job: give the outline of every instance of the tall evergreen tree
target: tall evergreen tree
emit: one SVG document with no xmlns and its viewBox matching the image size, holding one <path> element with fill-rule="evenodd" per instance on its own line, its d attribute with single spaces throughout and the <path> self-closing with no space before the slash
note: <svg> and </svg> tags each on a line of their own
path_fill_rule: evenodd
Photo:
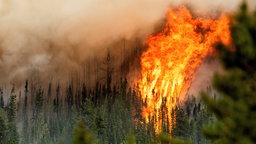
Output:
<svg viewBox="0 0 256 144">
<path fill-rule="evenodd" d="M 25 96 L 24 101 L 24 110 L 23 112 L 26 116 L 28 104 L 28 91 L 29 93 L 28 88 L 28 80 L 26 80 L 25 84 L 25 88 L 24 92 Z"/>
<path fill-rule="evenodd" d="M 4 108 L 4 104 L 3 93 L 2 89 L 0 89 L 0 108 Z"/>
<path fill-rule="evenodd" d="M 48 103 L 52 95 L 52 82 L 50 82 L 48 86 L 47 99 L 47 101 Z"/>
<path fill-rule="evenodd" d="M 16 118 L 17 110 L 16 99 L 15 88 L 13 87 L 11 91 L 11 97 L 10 95 L 9 101 L 7 107 L 8 120 L 11 122 L 15 122 Z"/>
<path fill-rule="evenodd" d="M 183 138 L 185 139 L 189 139 L 189 132 L 190 128 L 189 121 L 187 116 L 182 108 L 176 108 L 175 111 L 176 118 L 175 119 L 175 123 L 172 128 L 172 136 L 177 137 Z"/>
<path fill-rule="evenodd" d="M 74 132 L 73 144 L 91 144 L 95 143 L 93 137 L 93 136 L 85 127 L 82 121 L 80 121 Z"/>
<path fill-rule="evenodd" d="M 7 143 L 10 144 L 15 144 L 19 143 L 19 137 L 16 124 L 17 107 L 16 101 L 15 88 L 13 87 L 11 91 L 11 97 L 10 95 L 9 101 L 7 105 L 7 109 L 8 123 L 9 121 L 8 126 L 8 130 Z"/>
<path fill-rule="evenodd" d="M 6 112 L 5 113 L 4 109 L 0 108 L 0 144 L 5 144 L 7 143 L 8 127 L 8 120 Z"/>
<path fill-rule="evenodd" d="M 43 104 L 43 90 L 40 88 L 39 88 L 36 93 L 35 104 L 36 115 L 37 115 L 42 112 Z"/>
<path fill-rule="evenodd" d="M 29 130 L 28 126 L 29 128 L 28 122 L 29 124 L 28 120 L 29 122 L 28 115 L 28 91 L 29 93 L 28 86 L 28 80 L 26 80 L 24 90 L 24 97 L 23 110 L 22 114 L 23 122 L 22 129 L 21 138 L 22 136 L 21 141 L 21 143 L 28 143 L 29 141 Z"/>
<path fill-rule="evenodd" d="M 205 129 L 205 135 L 215 143 L 236 144 L 252 144 L 256 142 L 256 125 L 255 121 L 256 117 L 256 10 L 252 14 L 248 10 L 245 1 L 241 6 L 238 12 L 233 18 L 231 29 L 231 33 L 233 40 L 233 48 L 228 47 L 228 48 L 221 44 L 217 46 L 220 58 L 226 70 L 224 75 L 217 74 L 214 78 L 213 85 L 220 92 L 220 97 L 215 100 L 204 95 L 204 100 L 208 107 L 215 115 L 217 119 L 216 123 L 206 128 Z"/>
<path fill-rule="evenodd" d="M 83 83 L 82 88 L 82 105 L 84 103 L 87 97 L 87 91 L 85 83 Z"/>
</svg>

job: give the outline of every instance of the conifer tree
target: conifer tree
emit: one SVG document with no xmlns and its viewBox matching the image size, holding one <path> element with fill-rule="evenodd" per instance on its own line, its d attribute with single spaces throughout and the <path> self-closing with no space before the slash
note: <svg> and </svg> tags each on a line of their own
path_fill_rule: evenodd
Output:
<svg viewBox="0 0 256 144">
<path fill-rule="evenodd" d="M 43 90 L 40 88 L 39 88 L 36 93 L 35 105 L 36 115 L 40 115 L 38 114 L 42 112 L 43 104 Z"/>
<path fill-rule="evenodd" d="M 16 120 L 17 110 L 16 101 L 15 88 L 13 87 L 11 91 L 11 95 L 9 99 L 9 101 L 7 107 L 8 124 L 8 130 L 7 143 L 10 144 L 17 144 L 19 141 L 19 137 L 16 125 Z"/>
<path fill-rule="evenodd" d="M 0 108 L 0 144 L 4 144 L 7 143 L 8 127 L 8 120 L 6 112 L 5 113 L 4 109 Z"/>
<path fill-rule="evenodd" d="M 16 101 L 15 88 L 13 87 L 11 91 L 11 95 L 9 99 L 8 105 L 7 106 L 7 110 L 8 118 L 10 122 L 14 122 L 16 120 L 16 116 L 17 110 Z"/>
<path fill-rule="evenodd" d="M 0 108 L 4 108 L 4 104 L 3 93 L 2 89 L 0 89 Z"/>
<path fill-rule="evenodd" d="M 233 18 L 231 29 L 231 33 L 233 40 L 233 48 L 227 47 L 221 44 L 217 46 L 220 58 L 226 70 L 224 75 L 217 74 L 214 78 L 213 85 L 219 91 L 220 97 L 215 100 L 204 95 L 203 97 L 206 104 L 215 115 L 217 119 L 214 124 L 205 128 L 205 135 L 215 143 L 236 144 L 252 144 L 256 142 L 256 125 L 255 121 L 256 117 L 256 11 L 250 13 L 247 9 L 245 1 L 241 6 L 238 12 Z"/>
<path fill-rule="evenodd" d="M 188 118 L 185 113 L 183 109 L 181 108 L 176 108 L 175 111 L 176 116 L 175 121 L 175 123 L 172 128 L 172 136 L 181 138 L 188 139 L 189 137 L 189 130 L 190 128 Z"/>
<path fill-rule="evenodd" d="M 136 139 L 133 133 L 130 131 L 127 136 L 127 144 L 136 144 Z"/>
<path fill-rule="evenodd" d="M 28 102 L 28 91 L 29 93 L 28 88 L 28 81 L 27 79 L 25 83 L 25 87 L 24 94 L 25 92 L 24 105 L 24 111 L 23 112 L 26 116 L 27 110 L 28 104 L 27 106 Z"/>
<path fill-rule="evenodd" d="M 85 83 L 83 83 L 82 88 L 82 104 L 86 101 L 87 95 L 87 91 Z"/>
<path fill-rule="evenodd" d="M 23 109 L 22 114 L 23 122 L 22 129 L 21 138 L 22 136 L 21 141 L 21 143 L 28 143 L 29 141 L 29 130 L 28 126 L 29 128 L 28 120 L 29 122 L 28 115 L 28 91 L 29 93 L 28 88 L 28 80 L 26 80 L 24 90 L 24 98 Z"/>
<path fill-rule="evenodd" d="M 82 121 L 80 121 L 74 132 L 73 144 L 94 144 L 94 141 L 93 136 L 85 127 Z"/>
</svg>

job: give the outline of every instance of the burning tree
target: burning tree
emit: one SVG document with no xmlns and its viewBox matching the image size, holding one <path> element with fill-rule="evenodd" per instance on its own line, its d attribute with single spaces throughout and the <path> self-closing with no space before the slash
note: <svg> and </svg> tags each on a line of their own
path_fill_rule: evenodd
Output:
<svg viewBox="0 0 256 144">
<path fill-rule="evenodd" d="M 141 61 L 142 70 L 141 71 L 142 79 L 139 81 L 142 98 L 145 102 L 142 114 L 148 123 L 151 119 L 155 119 L 155 128 L 157 132 L 161 131 L 163 125 L 167 125 L 173 121 L 171 118 L 171 110 L 176 106 L 182 104 L 185 100 L 186 93 L 191 84 L 192 80 L 195 75 L 196 70 L 200 65 L 205 57 L 210 54 L 214 54 L 214 50 L 212 46 L 215 43 L 221 41 L 225 44 L 230 43 L 229 22 L 229 18 L 223 14 L 217 19 L 205 18 L 194 18 L 188 9 L 183 7 L 176 9 L 170 8 L 166 15 L 166 24 L 164 29 L 158 33 L 150 36 L 146 42 L 148 47 L 147 51 L 142 54 Z M 167 118 L 166 122 L 162 121 Z M 171 125 L 169 125 L 169 129 L 171 129 Z"/>
</svg>

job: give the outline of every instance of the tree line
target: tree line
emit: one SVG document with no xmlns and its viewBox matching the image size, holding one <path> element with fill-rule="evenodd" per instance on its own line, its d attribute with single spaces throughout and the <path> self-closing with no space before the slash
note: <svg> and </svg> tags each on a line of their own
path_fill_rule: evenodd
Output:
<svg viewBox="0 0 256 144">
<path fill-rule="evenodd" d="M 86 86 L 84 82 L 75 85 L 72 81 L 65 86 L 49 84 L 48 88 L 43 88 L 30 81 L 26 81 L 24 85 L 24 95 L 18 94 L 14 86 L 9 94 L 5 93 L 3 89 L 0 89 L 0 144 L 35 143 L 72 143 L 76 144 L 85 143 L 112 143 L 116 144 L 123 143 L 173 143 L 179 144 L 192 143 L 202 144 L 213 143 L 222 143 L 253 144 L 256 140 L 255 125 L 256 107 L 256 64 L 256 11 L 252 12 L 248 11 L 246 3 L 243 3 L 238 11 L 232 18 L 231 35 L 233 39 L 233 44 L 227 47 L 222 44 L 216 44 L 218 56 L 223 64 L 226 71 L 224 74 L 216 74 L 213 80 L 213 85 L 220 95 L 218 98 L 212 97 L 206 92 L 203 94 L 202 101 L 198 101 L 192 96 L 188 96 L 187 100 L 184 105 L 180 106 L 174 107 L 171 115 L 175 116 L 175 122 L 171 123 L 173 129 L 169 130 L 167 125 L 162 126 L 163 132 L 159 134 L 155 133 L 153 120 L 147 123 L 141 115 L 143 105 L 145 105 L 136 86 L 129 88 L 125 78 L 121 79 L 119 84 L 111 84 L 111 67 L 108 67 L 109 72 L 106 72 L 106 81 L 103 83 L 97 81 L 93 89 Z M 8 101 L 4 101 L 4 97 L 9 97 Z"/>
</svg>

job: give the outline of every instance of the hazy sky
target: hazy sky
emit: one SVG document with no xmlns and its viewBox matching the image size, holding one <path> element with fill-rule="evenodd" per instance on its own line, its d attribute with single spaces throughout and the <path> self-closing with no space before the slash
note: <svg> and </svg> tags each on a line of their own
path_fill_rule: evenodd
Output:
<svg viewBox="0 0 256 144">
<path fill-rule="evenodd" d="M 194 10 L 206 12 L 217 10 L 222 11 L 232 11 L 236 9 L 241 0 L 153 0 L 64 0 L 0 0 L 0 80 L 11 80 L 17 78 L 26 78 L 27 74 L 32 71 L 37 71 L 45 73 L 68 73 L 70 69 L 75 69 L 80 67 L 81 62 L 84 62 L 90 56 L 94 54 L 102 55 L 103 49 L 106 49 L 108 45 L 120 39 L 130 39 L 135 36 L 139 38 L 145 38 L 153 32 L 156 23 L 163 19 L 167 8 L 171 5 L 189 4 Z M 255 5 L 255 0 L 250 0 L 250 6 Z"/>
</svg>

